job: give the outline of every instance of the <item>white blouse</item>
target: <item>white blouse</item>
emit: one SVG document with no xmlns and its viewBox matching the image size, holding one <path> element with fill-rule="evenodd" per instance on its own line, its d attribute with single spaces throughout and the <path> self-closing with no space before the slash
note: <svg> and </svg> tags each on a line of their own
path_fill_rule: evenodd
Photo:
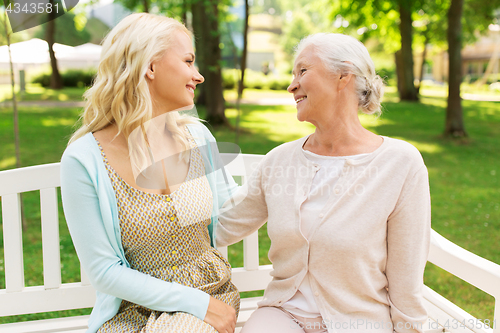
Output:
<svg viewBox="0 0 500 333">
<path fill-rule="evenodd" d="M 309 241 L 309 233 L 318 222 L 323 218 L 323 214 L 319 214 L 327 203 L 330 195 L 332 193 L 344 167 L 345 161 L 347 159 L 355 160 L 368 155 L 368 153 L 349 156 L 329 156 L 319 155 L 303 149 L 302 151 L 307 159 L 321 166 L 312 181 L 311 187 L 306 199 L 300 208 L 300 229 L 305 239 Z M 321 315 L 317 305 L 311 288 L 310 281 L 313 277 L 307 272 L 296 293 L 290 300 L 283 304 L 283 308 L 295 315 L 310 318 L 320 317 Z"/>
</svg>

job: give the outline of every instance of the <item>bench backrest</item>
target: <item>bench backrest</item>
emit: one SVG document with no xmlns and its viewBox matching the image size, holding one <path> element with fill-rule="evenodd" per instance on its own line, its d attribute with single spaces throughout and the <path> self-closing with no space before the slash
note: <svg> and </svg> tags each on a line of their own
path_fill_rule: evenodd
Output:
<svg viewBox="0 0 500 333">
<path fill-rule="evenodd" d="M 81 271 L 81 282 L 73 283 L 62 283 L 61 276 L 61 265 L 59 235 L 58 188 L 60 184 L 60 170 L 59 163 L 49 164 L 10 170 L 0 172 L 0 194 L 2 205 L 2 218 L 4 247 L 5 289 L 0 289 L 0 316 L 16 315 L 93 307 L 95 300 L 95 293 L 82 268 Z M 39 190 L 42 236 L 43 260 L 43 285 L 26 287 L 25 284 L 21 206 L 21 193 Z M 240 291 L 263 290 L 271 279 L 269 274 L 271 266 L 259 266 L 259 253 L 258 236 L 257 232 L 245 239 L 243 243 L 244 253 L 244 267 L 233 268 L 233 280 Z M 240 155 L 235 159 L 229 155 L 225 155 L 225 160 L 232 160 L 227 168 L 231 175 L 239 177 L 243 183 L 248 175 L 259 162 L 263 155 Z M 218 249 L 227 257 L 227 247 Z"/>
</svg>

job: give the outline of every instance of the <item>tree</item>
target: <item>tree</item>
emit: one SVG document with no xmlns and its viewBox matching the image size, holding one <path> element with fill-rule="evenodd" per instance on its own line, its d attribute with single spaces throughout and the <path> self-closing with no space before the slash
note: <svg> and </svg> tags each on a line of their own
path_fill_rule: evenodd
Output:
<svg viewBox="0 0 500 333">
<path fill-rule="evenodd" d="M 8 47 L 10 68 L 13 109 L 14 141 L 15 146 L 16 168 L 21 168 L 20 151 L 20 146 L 19 123 L 18 118 L 19 120 L 17 105 L 17 101 L 15 92 L 14 73 L 11 51 L 10 46 L 12 41 L 10 40 L 12 33 L 8 28 L 7 23 L 8 19 L 7 17 L 7 13 L 5 10 L 3 20 L 3 25 L 5 33 L 5 36 Z M 22 225 L 23 230 L 27 230 L 27 222 L 24 216 L 24 208 L 22 196 L 22 192 L 20 195 L 20 206 Z M 12 3 L 8 0 L 4 3 Z"/>
<path fill-rule="evenodd" d="M 11 53 L 11 47 L 10 49 L 11 42 L 10 37 L 11 39 L 12 32 L 8 28 L 7 22 L 8 20 L 6 11 L 4 11 L 4 16 L 2 20 L 3 22 L 3 26 L 5 33 L 5 37 L 8 48 L 10 68 L 12 94 L 14 126 L 15 155 L 16 157 L 16 168 L 21 168 L 20 155 L 20 148 L 19 131 L 18 118 L 17 101 L 15 92 L 14 71 Z"/>
<path fill-rule="evenodd" d="M 463 10 L 464 0 L 451 0 L 451 4 L 448 13 L 448 31 L 447 36 L 449 48 L 448 47 L 449 61 L 449 84 L 448 103 L 446 112 L 445 135 L 456 137 L 462 137 L 467 136 L 464 126 L 463 119 L 463 114 L 460 93 L 460 85 L 462 81 L 462 59 L 461 55 L 462 43 L 462 22 L 461 24 Z"/>
<path fill-rule="evenodd" d="M 243 93 L 244 87 L 244 79 L 246 67 L 248 43 L 249 16 L 249 11 L 250 9 L 249 4 L 249 0 L 245 0 L 245 17 L 244 21 L 243 42 L 243 47 L 240 66 L 241 72 L 241 78 L 238 87 L 238 99 L 241 99 Z"/>
<path fill-rule="evenodd" d="M 71 46 L 75 46 L 87 43 L 91 41 L 91 35 L 88 31 L 85 26 L 78 28 L 76 27 L 77 23 L 77 19 L 75 14 L 71 12 L 67 12 L 66 14 L 57 18 L 54 22 L 55 26 L 54 31 L 54 42 Z M 35 37 L 45 39 L 47 34 L 48 24 L 44 24 L 40 30 L 35 34 Z"/>
<path fill-rule="evenodd" d="M 313 24 L 310 17 L 307 14 L 300 11 L 297 11 L 292 13 L 285 21 L 281 38 L 281 43 L 282 43 L 284 52 L 289 56 L 292 57 L 294 53 L 296 47 L 300 40 L 313 32 Z"/>
<path fill-rule="evenodd" d="M 151 5 L 151 0 L 119 0 L 118 2 L 120 3 L 126 8 L 134 12 L 149 12 L 151 9 L 152 3 Z"/>
<path fill-rule="evenodd" d="M 347 8 L 342 8 L 342 0 L 332 6 L 331 19 L 346 18 L 350 23 L 350 30 L 357 29 L 362 39 L 366 39 L 375 36 L 384 40 L 384 46 L 387 52 L 394 53 L 396 61 L 396 70 L 398 85 L 398 90 L 401 100 L 418 101 L 418 92 L 414 84 L 413 61 L 413 14 L 418 4 L 418 1 L 408 0 L 371 0 L 365 1 L 353 0 Z"/>
<path fill-rule="evenodd" d="M 53 49 L 53 45 L 55 41 L 55 35 L 56 31 L 55 20 L 59 14 L 54 10 L 53 10 L 48 13 L 48 21 L 46 24 L 46 35 L 45 40 L 47 41 L 49 50 L 50 60 L 52 70 L 49 87 L 53 89 L 62 89 L 63 87 L 62 79 L 58 69 L 57 60 Z M 55 0 L 49 0 L 49 2 L 53 8 L 54 8 Z M 61 4 L 59 2 L 60 8 L 63 8 Z"/>
<path fill-rule="evenodd" d="M 398 82 L 398 89 L 401 100 L 414 101 L 418 101 L 418 92 L 414 84 L 414 74 L 412 42 L 413 40 L 413 26 L 411 2 L 407 0 L 398 0 L 398 6 L 400 17 L 399 29 L 401 37 L 401 49 L 396 54 L 396 58 L 400 57 L 396 62 Z"/>
<path fill-rule="evenodd" d="M 473 0 L 452 0 L 448 12 L 448 28 L 447 32 L 449 63 L 449 73 L 448 78 L 449 88 L 444 135 L 454 137 L 466 137 L 467 133 L 464 125 L 462 104 L 460 94 L 460 87 L 462 80 L 462 61 L 461 52 L 463 41 L 471 41 L 477 38 L 478 33 L 482 33 L 488 30 L 488 26 L 493 22 L 494 16 L 494 11 L 500 8 L 500 2 L 496 0 L 485 2 L 477 2 Z"/>
<path fill-rule="evenodd" d="M 198 0 L 193 3 L 191 7 L 193 22 L 193 27 L 195 38 L 197 57 L 201 74 L 205 77 L 205 83 L 201 87 L 198 103 L 206 105 L 207 111 L 206 120 L 213 125 L 230 125 L 225 115 L 225 101 L 223 95 L 222 73 L 221 66 L 221 55 L 219 25 L 219 2 L 216 0 Z"/>
</svg>

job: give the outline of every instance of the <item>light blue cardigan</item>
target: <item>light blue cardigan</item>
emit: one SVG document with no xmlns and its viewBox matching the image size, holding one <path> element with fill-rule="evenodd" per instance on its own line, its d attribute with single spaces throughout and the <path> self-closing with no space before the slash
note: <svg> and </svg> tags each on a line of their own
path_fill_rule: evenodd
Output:
<svg viewBox="0 0 500 333">
<path fill-rule="evenodd" d="M 115 194 L 113 189 L 98 146 L 92 134 L 89 133 L 71 144 L 64 153 L 61 162 L 61 187 L 63 208 L 68 226 L 78 257 L 96 292 L 97 299 L 89 320 L 89 328 L 87 333 L 96 332 L 100 326 L 117 314 L 122 298 L 153 310 L 170 312 L 175 311 L 187 312 L 203 320 L 208 307 L 210 296 L 200 290 L 155 278 L 131 268 L 125 257 L 122 245 Z M 199 147 L 204 146 L 209 149 L 201 149 L 206 168 L 206 175 L 214 197 L 212 217 L 212 222 L 209 227 L 212 245 L 216 244 L 214 238 L 218 212 L 223 203 L 236 191 L 237 186 L 232 177 L 223 175 L 223 170 L 216 166 L 220 165 L 214 137 L 203 124 L 188 125 L 189 130 Z"/>
</svg>

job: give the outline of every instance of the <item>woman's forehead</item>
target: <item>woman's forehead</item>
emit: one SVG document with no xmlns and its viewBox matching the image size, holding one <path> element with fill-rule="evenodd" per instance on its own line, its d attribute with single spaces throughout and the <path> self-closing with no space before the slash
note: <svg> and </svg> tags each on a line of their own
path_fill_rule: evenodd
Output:
<svg viewBox="0 0 500 333">
<path fill-rule="evenodd" d="M 183 31 L 178 30 L 177 32 L 176 30 L 173 40 L 173 44 L 172 46 L 176 48 L 182 49 L 181 52 L 183 53 L 187 50 L 192 50 L 193 48 L 191 39 L 189 35 Z"/>
<path fill-rule="evenodd" d="M 316 62 L 320 61 L 320 60 L 315 51 L 311 46 L 308 46 L 300 52 L 295 61 L 294 67 L 298 67 L 302 65 L 310 65 Z"/>
</svg>

